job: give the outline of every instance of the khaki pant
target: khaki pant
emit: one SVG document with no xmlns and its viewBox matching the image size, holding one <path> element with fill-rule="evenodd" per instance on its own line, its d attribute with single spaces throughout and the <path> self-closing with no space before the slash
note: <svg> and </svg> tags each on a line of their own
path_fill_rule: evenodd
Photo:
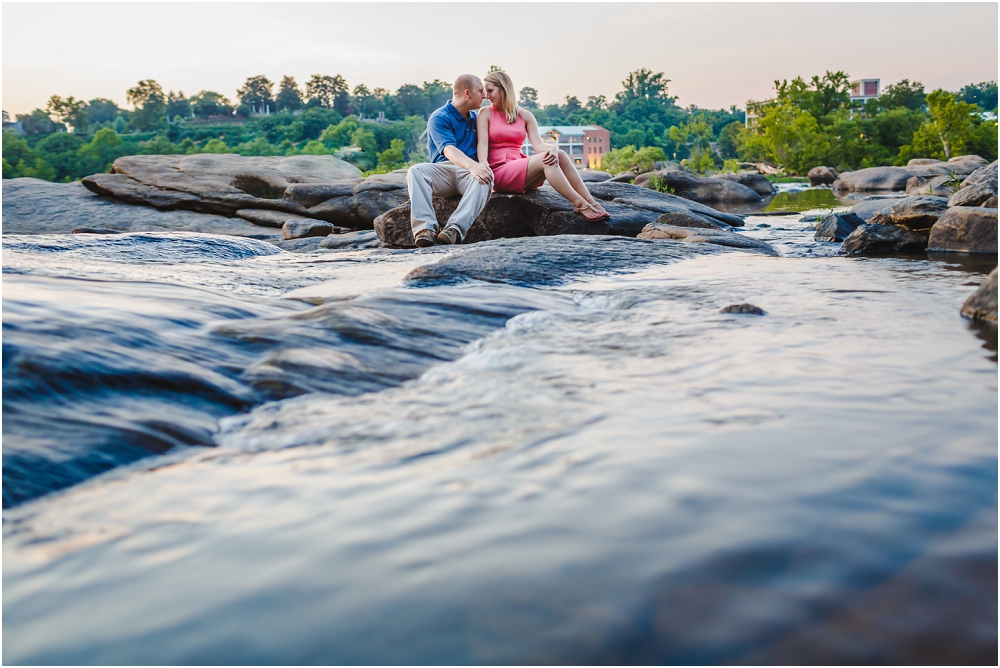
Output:
<svg viewBox="0 0 1000 668">
<path fill-rule="evenodd" d="M 449 162 L 422 163 L 411 166 L 407 173 L 407 182 L 411 204 L 411 226 L 414 236 L 421 230 L 428 229 L 435 233 L 440 229 L 433 206 L 432 197 L 451 197 L 461 193 L 462 197 L 458 207 L 448 220 L 447 225 L 456 228 L 463 240 L 474 221 L 486 206 L 491 194 L 491 185 L 479 183 L 470 172 Z"/>
</svg>

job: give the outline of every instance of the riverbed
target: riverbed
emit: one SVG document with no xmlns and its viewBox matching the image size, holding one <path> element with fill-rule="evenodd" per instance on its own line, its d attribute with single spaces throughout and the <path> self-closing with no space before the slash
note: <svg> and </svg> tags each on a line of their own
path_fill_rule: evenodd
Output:
<svg viewBox="0 0 1000 668">
<path fill-rule="evenodd" d="M 997 650 L 997 329 L 974 326 L 958 311 L 997 260 L 962 257 L 846 259 L 835 244 L 812 240 L 811 208 L 788 216 L 749 216 L 741 233 L 772 243 L 780 258 L 702 244 L 575 236 L 504 240 L 458 248 L 349 250 L 294 254 L 257 240 L 178 233 L 103 235 L 4 235 L 4 659 L 12 664 L 377 663 L 993 663 Z M 456 260 L 483 272 L 430 280 L 413 270 Z M 740 302 L 759 306 L 763 316 L 719 313 Z"/>
</svg>

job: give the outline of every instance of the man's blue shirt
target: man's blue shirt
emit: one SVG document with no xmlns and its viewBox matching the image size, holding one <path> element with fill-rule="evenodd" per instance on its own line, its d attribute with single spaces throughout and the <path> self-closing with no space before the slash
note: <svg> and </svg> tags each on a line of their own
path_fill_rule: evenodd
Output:
<svg viewBox="0 0 1000 668">
<path fill-rule="evenodd" d="M 443 153 L 443 149 L 451 144 L 473 160 L 477 160 L 477 147 L 476 116 L 471 111 L 465 119 L 450 101 L 432 113 L 428 120 L 428 153 L 432 163 L 444 162 L 448 160 Z"/>
</svg>

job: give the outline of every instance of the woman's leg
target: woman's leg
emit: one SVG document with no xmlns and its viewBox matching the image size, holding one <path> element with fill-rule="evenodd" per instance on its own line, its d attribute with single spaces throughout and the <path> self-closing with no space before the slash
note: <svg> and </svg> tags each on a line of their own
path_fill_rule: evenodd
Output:
<svg viewBox="0 0 1000 668">
<path fill-rule="evenodd" d="M 586 187 L 578 171 L 567 154 L 563 151 L 559 151 L 559 165 L 567 180 L 571 186 L 584 200 L 598 208 L 602 213 L 606 213 L 599 201 L 595 199 Z"/>
<path fill-rule="evenodd" d="M 573 188 L 559 164 L 545 165 L 542 160 L 543 154 L 535 154 L 529 158 L 525 182 L 530 183 L 537 179 L 540 174 L 544 173 L 546 180 L 557 192 L 571 202 L 576 210 L 589 220 L 598 220 L 602 218 L 601 211 L 583 207 L 589 202 Z"/>
</svg>

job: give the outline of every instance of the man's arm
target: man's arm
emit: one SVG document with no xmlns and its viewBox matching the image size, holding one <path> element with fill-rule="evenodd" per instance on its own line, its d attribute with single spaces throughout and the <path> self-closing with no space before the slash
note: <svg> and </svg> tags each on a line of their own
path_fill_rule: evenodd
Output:
<svg viewBox="0 0 1000 668">
<path fill-rule="evenodd" d="M 442 151 L 446 158 L 455 165 L 468 170 L 480 183 L 487 184 L 492 184 L 493 180 L 493 175 L 492 171 L 488 165 L 484 163 L 480 163 L 467 156 L 454 145 L 446 145 Z"/>
</svg>

